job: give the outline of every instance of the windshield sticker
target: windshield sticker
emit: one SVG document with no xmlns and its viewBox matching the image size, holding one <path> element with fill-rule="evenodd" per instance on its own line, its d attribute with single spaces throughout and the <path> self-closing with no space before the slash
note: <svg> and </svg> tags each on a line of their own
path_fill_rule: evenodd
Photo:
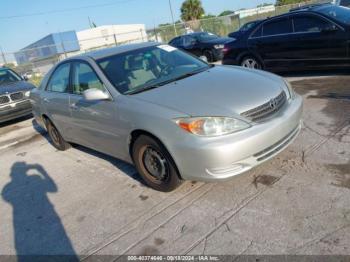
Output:
<svg viewBox="0 0 350 262">
<path fill-rule="evenodd" d="M 176 50 L 177 50 L 177 48 L 167 45 L 160 45 L 157 47 L 168 52 L 172 52 Z"/>
</svg>

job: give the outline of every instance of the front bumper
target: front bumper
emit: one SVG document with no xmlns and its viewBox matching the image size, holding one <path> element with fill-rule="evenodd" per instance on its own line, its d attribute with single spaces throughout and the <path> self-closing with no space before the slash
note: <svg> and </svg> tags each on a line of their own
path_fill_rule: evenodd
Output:
<svg viewBox="0 0 350 262">
<path fill-rule="evenodd" d="M 192 139 L 184 139 L 173 146 L 170 151 L 179 169 L 182 178 L 186 180 L 211 181 L 224 180 L 245 172 L 275 156 L 287 147 L 297 136 L 301 127 L 301 119 L 303 103 L 302 99 L 298 94 L 294 99 L 290 101 L 271 119 L 265 122 L 253 125 L 251 128 L 229 135 L 221 137 L 208 138 L 198 137 L 191 135 Z"/>
<path fill-rule="evenodd" d="M 26 100 L 23 100 L 9 104 L 1 106 L 0 109 L 0 123 L 2 123 L 11 120 L 21 117 L 26 116 L 32 113 L 32 107 L 30 102 L 27 98 Z"/>
</svg>

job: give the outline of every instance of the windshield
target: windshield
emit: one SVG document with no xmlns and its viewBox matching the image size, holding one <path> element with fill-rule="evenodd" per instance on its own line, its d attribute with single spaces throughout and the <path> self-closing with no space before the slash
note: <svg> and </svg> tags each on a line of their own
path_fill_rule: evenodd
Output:
<svg viewBox="0 0 350 262">
<path fill-rule="evenodd" d="M 165 84 L 190 75 L 196 73 L 200 72 L 209 68 L 208 64 L 171 46 L 165 45 L 158 45 L 116 55 L 98 60 L 97 61 L 103 72 L 118 91 L 123 94 L 133 94 L 153 87 L 158 87 Z"/>
<path fill-rule="evenodd" d="M 9 83 L 20 81 L 22 80 L 16 73 L 9 69 L 0 69 L 0 85 L 4 84 Z"/>
<path fill-rule="evenodd" d="M 350 25 L 350 9 L 345 7 L 333 6 L 329 6 L 319 9 L 319 12 L 325 15 L 333 18 L 340 22 L 345 24 Z"/>
</svg>

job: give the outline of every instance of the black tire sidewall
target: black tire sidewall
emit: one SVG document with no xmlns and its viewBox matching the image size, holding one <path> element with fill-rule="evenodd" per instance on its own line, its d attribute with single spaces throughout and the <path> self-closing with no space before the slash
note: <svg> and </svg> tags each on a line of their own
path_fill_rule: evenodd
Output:
<svg viewBox="0 0 350 262">
<path fill-rule="evenodd" d="M 133 145 L 132 152 L 132 157 L 136 168 L 139 174 L 147 185 L 154 189 L 158 191 L 166 192 L 170 192 L 176 188 L 181 184 L 181 180 L 178 173 L 176 166 L 172 158 L 168 152 L 162 144 L 154 139 L 150 137 L 145 135 L 140 135 L 136 140 Z M 149 179 L 144 172 L 147 172 L 142 160 L 139 155 L 140 155 L 140 150 L 146 146 L 151 146 L 163 155 L 167 162 L 168 166 L 168 176 L 169 176 L 167 180 L 158 184 Z"/>
<path fill-rule="evenodd" d="M 209 62 L 214 62 L 214 59 L 212 51 L 208 50 L 205 50 L 203 53 L 203 54 L 207 59 L 208 62 L 211 63 Z"/>
</svg>

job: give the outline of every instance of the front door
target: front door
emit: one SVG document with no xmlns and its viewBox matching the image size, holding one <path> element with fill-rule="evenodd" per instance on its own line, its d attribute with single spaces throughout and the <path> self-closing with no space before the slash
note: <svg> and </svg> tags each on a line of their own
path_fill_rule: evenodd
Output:
<svg viewBox="0 0 350 262">
<path fill-rule="evenodd" d="M 94 88 L 109 93 L 91 66 L 85 62 L 74 62 L 72 72 L 72 93 L 70 96 L 70 100 L 69 105 L 71 113 L 72 121 L 71 131 L 76 143 L 89 147 L 104 153 L 116 156 L 117 149 L 118 133 L 116 126 L 115 116 L 117 111 L 116 105 L 112 100 L 111 95 L 109 100 L 89 101 L 83 98 L 83 93 L 85 90 Z"/>
<path fill-rule="evenodd" d="M 294 55 L 294 64 L 297 66 L 309 66 L 315 68 L 315 67 L 330 66 L 335 65 L 343 61 L 347 60 L 347 36 L 343 29 L 331 22 L 319 16 L 311 14 L 303 14 L 299 15 L 295 15 L 293 18 L 294 29 L 295 33 L 292 39 L 290 39 L 291 47 L 291 51 Z"/>
</svg>

